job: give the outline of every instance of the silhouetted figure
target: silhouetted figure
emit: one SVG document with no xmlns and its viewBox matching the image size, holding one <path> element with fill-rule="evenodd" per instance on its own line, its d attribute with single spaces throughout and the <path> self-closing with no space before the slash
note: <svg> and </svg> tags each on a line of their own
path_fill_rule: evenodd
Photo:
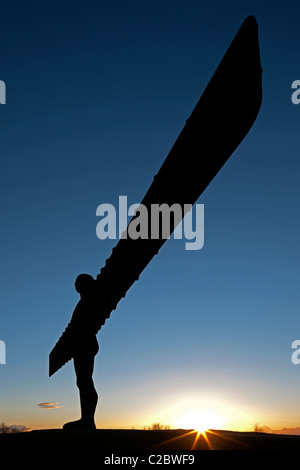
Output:
<svg viewBox="0 0 300 470">
<path fill-rule="evenodd" d="M 171 208 L 173 204 L 180 204 L 183 209 L 185 204 L 193 205 L 215 177 L 250 130 L 258 114 L 262 100 L 262 71 L 260 59 L 257 22 L 253 16 L 249 16 L 242 24 L 178 137 L 148 189 L 141 203 L 151 213 L 152 204 L 160 205 L 166 204 Z M 90 322 L 86 320 L 82 328 L 94 328 L 94 334 L 100 330 L 120 301 L 158 252 L 167 239 L 163 237 L 151 237 L 152 230 L 151 223 L 148 223 L 148 238 L 121 238 L 113 249 L 111 255 L 106 261 L 95 281 L 99 304 L 97 311 Z M 49 377 L 73 357 L 80 384 L 84 371 L 90 378 L 93 366 L 93 353 L 79 355 L 72 350 L 72 325 L 69 324 L 59 339 L 49 355 Z M 90 316 L 88 312 L 94 312 L 94 308 L 84 304 L 73 312 L 80 317 Z M 95 394 L 89 391 L 89 400 L 84 400 L 85 392 L 83 393 L 83 403 L 95 403 Z M 126 233 L 130 233 L 130 224 L 137 224 L 134 216 L 129 223 Z M 82 379 L 84 384 L 88 383 L 89 379 Z M 85 386 L 84 391 L 89 388 Z"/>
<path fill-rule="evenodd" d="M 95 281 L 92 276 L 86 274 L 82 274 L 77 277 L 75 284 L 76 291 L 80 294 L 81 298 L 74 310 L 70 324 L 70 346 L 73 353 L 74 367 L 76 375 L 76 383 L 79 390 L 81 410 L 81 419 L 77 421 L 66 423 L 62 428 L 67 429 L 83 428 L 95 429 L 94 416 L 98 400 L 98 396 L 92 379 L 94 364 L 94 356 L 99 352 L 99 347 L 96 335 L 92 329 L 97 308 L 95 293 Z"/>
</svg>

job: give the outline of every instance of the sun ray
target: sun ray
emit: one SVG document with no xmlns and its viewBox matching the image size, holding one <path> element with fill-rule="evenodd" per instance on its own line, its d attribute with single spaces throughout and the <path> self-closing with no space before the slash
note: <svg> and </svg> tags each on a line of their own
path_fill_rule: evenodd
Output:
<svg viewBox="0 0 300 470">
<path fill-rule="evenodd" d="M 233 441 L 234 443 L 238 443 L 240 445 L 244 446 L 248 448 L 252 448 L 249 445 L 236 439 L 234 439 L 228 436 L 226 436 L 215 431 L 209 430 L 208 430 L 205 432 L 213 434 L 222 439 L 229 440 L 229 441 Z"/>
<path fill-rule="evenodd" d="M 155 447 L 160 447 L 170 443 L 174 443 L 176 441 L 184 438 L 187 437 L 187 436 L 197 432 L 198 431 L 193 430 L 191 431 L 185 432 L 182 434 L 173 438 L 169 439 L 157 444 Z"/>
<path fill-rule="evenodd" d="M 197 433 L 192 446 L 191 450 L 194 450 L 202 433 L 199 431 L 194 431 Z"/>
<path fill-rule="evenodd" d="M 213 448 L 207 436 L 207 433 L 211 431 L 207 430 L 202 433 L 202 434 L 206 442 L 210 449 L 211 450 L 213 450 Z"/>
</svg>

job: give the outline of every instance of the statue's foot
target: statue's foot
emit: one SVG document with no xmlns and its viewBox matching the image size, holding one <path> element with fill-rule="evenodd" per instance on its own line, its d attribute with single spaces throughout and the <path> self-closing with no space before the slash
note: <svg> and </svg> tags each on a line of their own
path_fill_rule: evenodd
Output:
<svg viewBox="0 0 300 470">
<path fill-rule="evenodd" d="M 63 429 L 67 430 L 74 429 L 94 429 L 95 431 L 96 427 L 94 421 L 89 421 L 89 422 L 82 419 L 79 420 L 71 422 L 69 422 L 63 425 Z"/>
</svg>

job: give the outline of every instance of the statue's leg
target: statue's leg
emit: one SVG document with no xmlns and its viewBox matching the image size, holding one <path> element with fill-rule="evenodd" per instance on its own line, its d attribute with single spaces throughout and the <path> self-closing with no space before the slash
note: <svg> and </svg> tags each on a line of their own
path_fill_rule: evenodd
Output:
<svg viewBox="0 0 300 470">
<path fill-rule="evenodd" d="M 64 424 L 64 429 L 78 428 L 95 429 L 94 416 L 98 400 L 98 396 L 94 386 L 93 379 L 92 379 L 94 364 L 94 355 L 85 355 L 84 357 L 80 356 L 76 356 L 74 359 L 74 366 L 77 380 L 76 383 L 79 390 L 81 410 L 81 419 L 77 421 Z"/>
<path fill-rule="evenodd" d="M 79 389 L 81 408 L 81 412 L 82 414 L 81 419 L 85 424 L 91 425 L 95 427 L 94 420 L 94 416 L 98 400 L 98 396 L 94 386 L 93 379 L 92 379 L 94 364 L 94 355 L 89 356 L 85 357 L 83 362 L 79 357 L 78 361 L 76 357 L 74 360 L 74 365 L 77 378 L 77 385 Z"/>
</svg>

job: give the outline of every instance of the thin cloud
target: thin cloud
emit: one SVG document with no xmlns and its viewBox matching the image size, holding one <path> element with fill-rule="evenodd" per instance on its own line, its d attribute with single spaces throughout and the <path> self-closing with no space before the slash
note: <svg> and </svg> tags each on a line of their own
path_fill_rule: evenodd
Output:
<svg viewBox="0 0 300 470">
<path fill-rule="evenodd" d="M 37 406 L 42 409 L 53 409 L 62 407 L 62 405 L 61 405 L 57 402 L 44 402 L 37 405 Z"/>
</svg>

